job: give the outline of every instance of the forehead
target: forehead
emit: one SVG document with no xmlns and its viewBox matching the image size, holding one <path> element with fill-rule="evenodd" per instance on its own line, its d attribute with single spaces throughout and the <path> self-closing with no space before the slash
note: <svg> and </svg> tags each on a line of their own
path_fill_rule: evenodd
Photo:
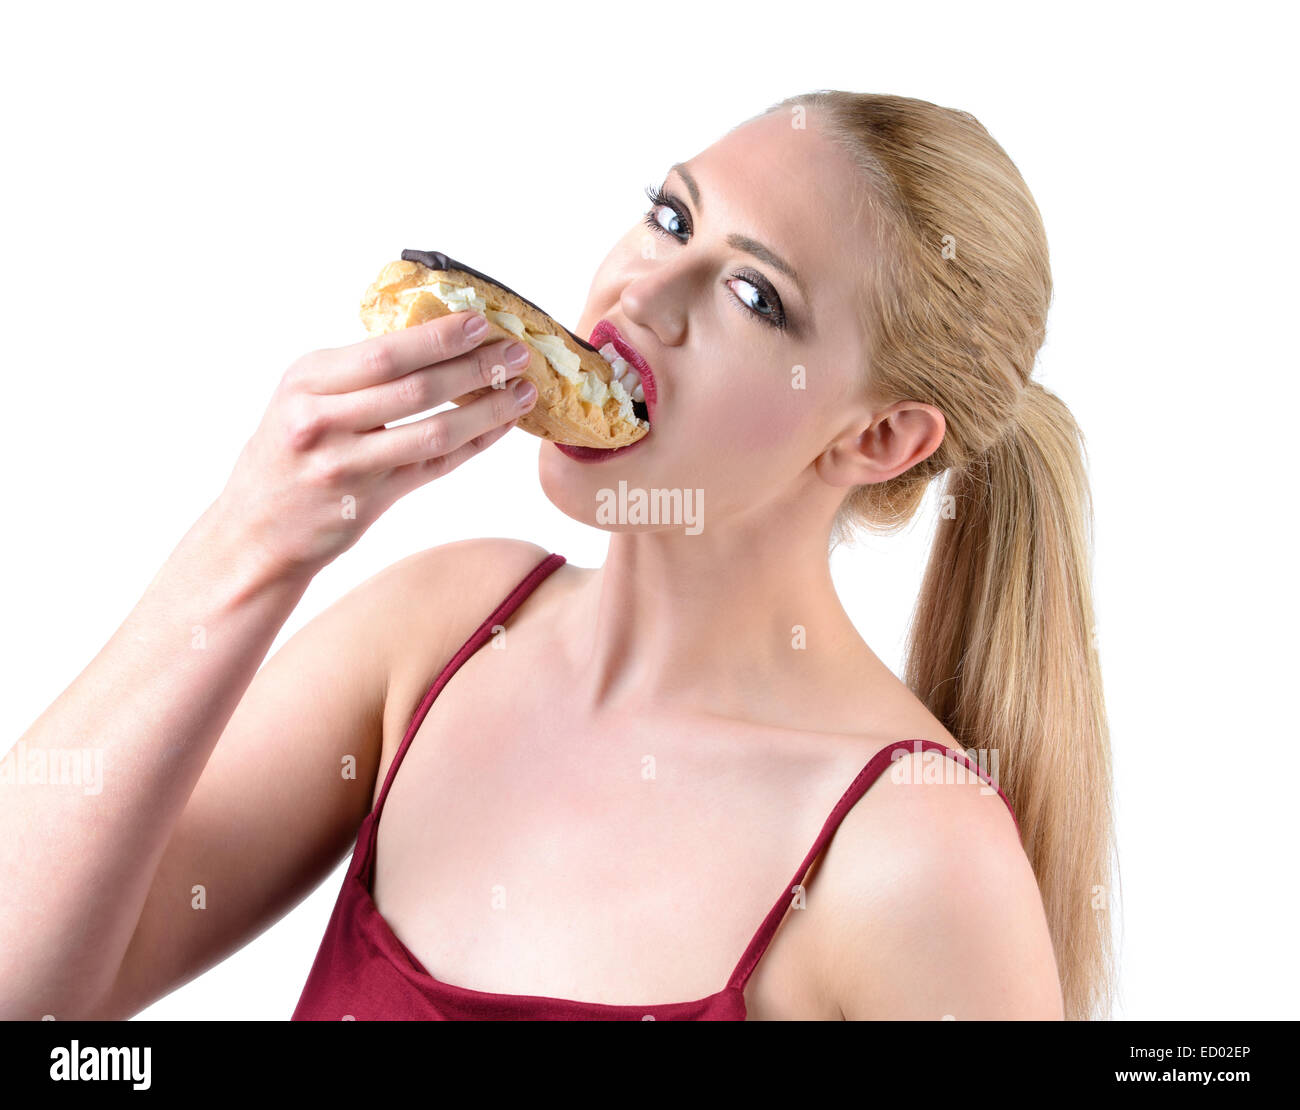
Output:
<svg viewBox="0 0 1300 1110">
<path fill-rule="evenodd" d="M 870 231 L 860 202 L 864 186 L 857 171 L 845 153 L 818 131 L 811 112 L 802 127 L 795 127 L 792 117 L 779 111 L 745 123 L 686 161 L 701 190 L 702 222 L 712 236 L 739 232 L 759 240 L 790 262 L 802 278 L 811 296 L 818 300 L 854 297 L 866 253 L 870 248 Z"/>
</svg>

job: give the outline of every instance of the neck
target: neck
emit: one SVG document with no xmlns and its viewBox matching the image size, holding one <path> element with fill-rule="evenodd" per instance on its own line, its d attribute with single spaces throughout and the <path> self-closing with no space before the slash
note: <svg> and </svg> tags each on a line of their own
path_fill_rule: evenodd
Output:
<svg viewBox="0 0 1300 1110">
<path fill-rule="evenodd" d="M 562 639 L 576 678 L 569 692 L 576 705 L 589 714 L 680 709 L 738 718 L 780 721 L 794 726 L 789 709 L 802 696 L 838 681 L 848 668 L 861 668 L 870 654 L 836 596 L 828 561 L 829 520 L 823 529 L 786 511 L 760 520 L 732 519 L 690 535 L 681 530 L 612 534 L 605 562 L 578 587 Z"/>
</svg>

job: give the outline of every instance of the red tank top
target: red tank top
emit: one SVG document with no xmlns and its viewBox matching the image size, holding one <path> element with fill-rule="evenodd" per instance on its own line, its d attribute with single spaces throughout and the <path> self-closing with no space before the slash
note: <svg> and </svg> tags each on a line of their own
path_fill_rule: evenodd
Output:
<svg viewBox="0 0 1300 1110">
<path fill-rule="evenodd" d="M 360 825 L 352 858 L 327 928 L 292 1020 L 745 1020 L 746 1010 L 743 992 L 748 979 L 773 938 L 791 904 L 793 892 L 852 807 L 896 756 L 934 749 L 962 762 L 986 783 L 996 786 L 967 755 L 932 740 L 901 740 L 877 752 L 853 780 L 828 817 L 819 836 L 757 930 L 722 990 L 699 999 L 669 1004 L 614 1005 L 541 996 L 495 994 L 444 983 L 430 974 L 394 933 L 380 913 L 370 893 L 378 823 L 387 794 L 412 739 L 437 696 L 458 668 L 490 638 L 493 627 L 504 622 L 540 582 L 566 561 L 552 553 L 523 578 L 446 665 L 423 698 L 390 767 L 377 802 Z"/>
</svg>

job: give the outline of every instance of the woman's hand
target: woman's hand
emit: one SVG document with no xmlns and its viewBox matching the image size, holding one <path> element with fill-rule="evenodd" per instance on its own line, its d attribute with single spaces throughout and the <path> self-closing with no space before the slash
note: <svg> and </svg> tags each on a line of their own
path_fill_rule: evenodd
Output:
<svg viewBox="0 0 1300 1110">
<path fill-rule="evenodd" d="M 284 374 L 259 427 L 244 448 L 225 487 L 213 507 L 225 528 L 254 548 L 271 576 L 311 576 L 349 547 L 395 501 L 413 489 L 443 475 L 498 440 L 536 401 L 532 383 L 512 383 L 529 360 L 527 350 L 515 365 L 507 361 L 508 339 L 478 347 L 484 334 L 470 335 L 465 326 L 484 317 L 468 310 L 340 348 L 315 351 L 295 361 Z M 391 429 L 385 425 L 475 392 L 477 398 L 462 405 Z M 527 387 L 522 403 L 515 386 Z"/>
</svg>

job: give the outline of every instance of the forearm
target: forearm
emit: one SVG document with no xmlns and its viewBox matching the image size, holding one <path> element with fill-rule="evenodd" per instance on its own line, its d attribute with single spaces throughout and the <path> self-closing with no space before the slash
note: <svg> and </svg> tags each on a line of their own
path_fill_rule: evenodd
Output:
<svg viewBox="0 0 1300 1110">
<path fill-rule="evenodd" d="M 0 1018 L 72 1017 L 110 988 L 136 926 L 164 850 L 211 753 L 285 621 L 301 599 L 311 575 L 277 576 L 263 568 L 255 552 L 228 528 L 218 502 L 212 505 L 179 543 L 130 614 L 93 660 L 0 761 L 0 964 Z"/>
</svg>

